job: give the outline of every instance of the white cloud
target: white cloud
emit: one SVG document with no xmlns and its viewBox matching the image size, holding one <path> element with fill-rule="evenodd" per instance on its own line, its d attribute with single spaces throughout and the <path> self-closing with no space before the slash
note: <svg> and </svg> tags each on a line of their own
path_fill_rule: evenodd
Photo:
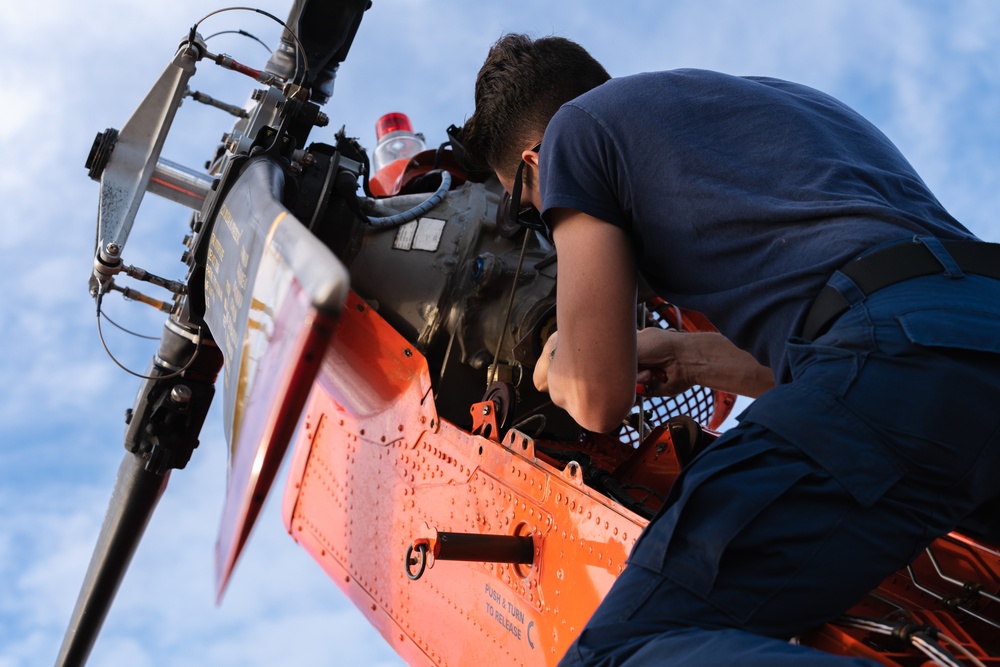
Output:
<svg viewBox="0 0 1000 667">
<path fill-rule="evenodd" d="M 175 472 L 117 597 L 89 665 L 120 665 L 181 666 L 196 664 L 230 665 L 265 664 L 330 665 L 342 656 L 348 664 L 399 664 L 391 651 L 304 553 L 283 532 L 275 501 L 269 504 L 259 527 L 267 536 L 251 538 L 250 549 L 221 608 L 214 607 L 211 557 L 224 476 L 220 474 L 225 455 L 218 437 L 202 445 L 190 470 Z M 38 490 L 2 494 L 4 508 L 19 507 L 20 511 L 0 517 L 0 570 L 7 593 L 0 602 L 0 643 L 12 665 L 27 666 L 51 664 L 85 570 L 110 493 L 110 479 L 104 479 L 106 487 L 65 485 L 57 498 Z"/>
</svg>

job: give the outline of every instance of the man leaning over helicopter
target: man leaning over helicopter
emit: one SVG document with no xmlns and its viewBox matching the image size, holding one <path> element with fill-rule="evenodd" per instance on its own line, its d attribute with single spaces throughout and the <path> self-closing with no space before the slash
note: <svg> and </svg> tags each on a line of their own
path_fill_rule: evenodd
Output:
<svg viewBox="0 0 1000 667">
<path fill-rule="evenodd" d="M 535 370 L 534 381 L 585 428 L 605 432 L 616 426 L 633 404 L 636 381 L 669 395 L 696 384 L 758 397 L 731 428 L 688 466 L 635 546 L 625 570 L 562 661 L 562 665 L 844 664 L 851 661 L 789 643 L 788 639 L 837 616 L 996 494 L 1000 452 L 1000 253 L 950 216 L 891 142 L 863 117 L 832 97 L 793 82 L 686 69 L 613 78 L 580 46 L 566 39 L 510 34 L 494 43 L 476 81 L 476 110 L 464 127 L 465 148 L 491 166 L 518 206 L 538 209 L 558 251 L 557 334 L 550 338 Z M 661 298 L 708 316 L 722 334 L 691 334 L 635 329 L 636 289 L 640 274 Z"/>
</svg>

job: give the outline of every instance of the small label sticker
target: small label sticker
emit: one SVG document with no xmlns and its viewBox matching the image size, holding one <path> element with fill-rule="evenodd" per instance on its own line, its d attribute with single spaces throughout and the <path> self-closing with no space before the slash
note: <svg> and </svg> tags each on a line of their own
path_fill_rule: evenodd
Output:
<svg viewBox="0 0 1000 667">
<path fill-rule="evenodd" d="M 416 250 L 422 250 L 434 252 L 438 249 L 445 225 L 445 221 L 431 218 L 422 218 L 419 221 L 413 241 L 412 248 Z"/>
<path fill-rule="evenodd" d="M 393 248 L 403 250 L 410 250 L 412 246 L 418 223 L 416 220 L 399 226 L 394 241 Z"/>
<path fill-rule="evenodd" d="M 393 245 L 394 249 L 407 250 L 421 250 L 434 252 L 438 249 L 446 222 L 447 221 L 429 218 L 422 218 L 418 221 L 413 221 L 400 226 L 397 230 Z"/>
</svg>

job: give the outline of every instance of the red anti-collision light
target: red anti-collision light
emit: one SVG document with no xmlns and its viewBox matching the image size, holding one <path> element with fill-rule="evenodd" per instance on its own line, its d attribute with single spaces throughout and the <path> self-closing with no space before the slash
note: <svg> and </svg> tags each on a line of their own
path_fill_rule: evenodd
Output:
<svg viewBox="0 0 1000 667">
<path fill-rule="evenodd" d="M 409 132 L 413 131 L 411 123 L 407 115 L 400 113 L 390 113 L 380 117 L 376 124 L 376 132 L 377 140 L 379 140 L 388 133 L 401 130 Z"/>
</svg>

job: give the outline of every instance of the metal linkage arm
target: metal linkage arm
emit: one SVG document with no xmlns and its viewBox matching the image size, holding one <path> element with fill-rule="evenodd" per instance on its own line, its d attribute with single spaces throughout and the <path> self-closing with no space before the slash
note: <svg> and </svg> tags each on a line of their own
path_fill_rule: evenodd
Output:
<svg viewBox="0 0 1000 667">
<path fill-rule="evenodd" d="M 98 134 L 86 164 L 90 177 L 101 182 L 96 244 L 97 251 L 113 243 L 122 249 L 127 239 L 143 196 L 148 187 L 172 122 L 199 60 L 204 52 L 204 45 L 197 41 L 193 43 L 185 41 L 149 92 L 120 131 L 110 129 Z M 101 276 L 94 277 L 101 283 Z"/>
</svg>

